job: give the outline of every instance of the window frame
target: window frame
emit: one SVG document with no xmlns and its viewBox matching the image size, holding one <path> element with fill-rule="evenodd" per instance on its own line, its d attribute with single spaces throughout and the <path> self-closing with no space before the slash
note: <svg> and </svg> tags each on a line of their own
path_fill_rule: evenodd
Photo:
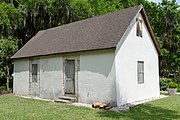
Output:
<svg viewBox="0 0 180 120">
<path fill-rule="evenodd" d="M 38 81 L 38 64 L 36 63 L 32 63 L 31 66 L 31 70 L 32 68 L 31 73 L 31 78 L 33 83 L 37 83 Z M 32 66 L 36 66 L 36 71 L 34 71 L 34 67 Z M 34 79 L 35 78 L 37 79 Z"/>
<path fill-rule="evenodd" d="M 138 84 L 144 84 L 144 61 L 137 61 L 137 80 Z"/>
<path fill-rule="evenodd" d="M 143 20 L 142 20 L 138 18 L 136 20 L 136 36 L 141 37 L 142 39 L 143 35 L 142 36 L 143 32 L 142 26 Z"/>
</svg>

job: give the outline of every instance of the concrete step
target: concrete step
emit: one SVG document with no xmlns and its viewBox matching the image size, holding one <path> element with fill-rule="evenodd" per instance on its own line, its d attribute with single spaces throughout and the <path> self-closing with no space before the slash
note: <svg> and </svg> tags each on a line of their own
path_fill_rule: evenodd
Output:
<svg viewBox="0 0 180 120">
<path fill-rule="evenodd" d="M 72 103 L 72 101 L 60 99 L 56 99 L 55 101 L 54 99 L 54 102 L 59 103 Z"/>
<path fill-rule="evenodd" d="M 60 96 L 59 99 L 63 100 L 67 100 L 72 102 L 76 102 L 77 101 L 77 97 L 64 96 Z"/>
</svg>

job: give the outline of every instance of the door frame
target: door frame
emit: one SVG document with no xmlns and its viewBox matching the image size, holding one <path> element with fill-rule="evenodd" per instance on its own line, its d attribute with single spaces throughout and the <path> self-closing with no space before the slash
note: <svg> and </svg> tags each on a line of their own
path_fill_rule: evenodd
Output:
<svg viewBox="0 0 180 120">
<path fill-rule="evenodd" d="M 38 91 L 38 95 L 34 95 L 38 97 L 40 96 L 40 63 L 38 58 L 35 59 L 30 59 L 29 62 L 29 95 L 30 95 L 34 96 L 31 90 L 32 89 L 31 85 L 32 87 L 32 64 L 37 64 L 38 69 L 37 73 L 37 77 Z"/>
<path fill-rule="evenodd" d="M 67 55 L 63 57 L 63 94 L 66 96 L 70 95 L 71 96 L 77 96 L 78 94 L 78 72 L 80 67 L 79 66 L 79 56 L 77 56 Z M 64 62 L 67 60 L 74 60 L 75 62 L 75 75 L 74 80 L 75 78 L 74 83 L 74 94 L 66 94 L 65 92 L 66 78 L 65 71 L 65 67 L 66 63 Z"/>
</svg>

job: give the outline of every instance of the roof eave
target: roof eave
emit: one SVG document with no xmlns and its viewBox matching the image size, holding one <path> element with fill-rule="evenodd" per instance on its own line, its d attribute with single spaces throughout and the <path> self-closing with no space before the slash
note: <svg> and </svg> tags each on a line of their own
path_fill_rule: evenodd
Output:
<svg viewBox="0 0 180 120">
<path fill-rule="evenodd" d="M 115 46 L 113 47 L 106 48 L 96 49 L 87 50 L 75 51 L 67 52 L 57 53 L 53 53 L 41 55 L 28 56 L 24 56 L 20 57 L 22 56 L 17 57 L 13 57 L 12 55 L 11 59 L 13 60 L 18 59 L 22 59 L 35 57 L 39 57 L 53 55 L 60 55 L 72 53 L 77 53 L 82 52 L 93 51 L 100 50 L 98 51 L 103 50 L 108 50 L 112 49 L 113 50 L 114 48 L 114 51 L 116 47 Z"/>
</svg>

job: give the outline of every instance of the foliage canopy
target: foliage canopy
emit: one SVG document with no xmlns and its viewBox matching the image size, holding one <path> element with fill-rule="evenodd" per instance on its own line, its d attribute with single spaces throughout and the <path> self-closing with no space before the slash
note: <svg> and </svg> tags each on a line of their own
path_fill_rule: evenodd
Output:
<svg viewBox="0 0 180 120">
<path fill-rule="evenodd" d="M 95 16 L 101 15 L 107 13 L 142 4 L 145 9 L 151 25 L 154 31 L 156 38 L 159 42 L 162 53 L 160 57 L 160 77 L 166 77 L 173 78 L 174 81 L 179 82 L 180 76 L 180 6 L 176 2 L 176 0 L 163 0 L 159 3 L 149 2 L 146 0 L 0 0 L 0 49 L 1 50 L 0 57 L 1 62 L 0 75 L 0 86 L 7 77 L 7 71 L 4 69 L 6 65 L 12 66 L 12 62 L 9 57 L 12 56 L 17 49 L 17 47 L 20 48 L 31 38 L 40 30 L 46 29 L 57 26 L 80 20 Z M 9 67 L 9 74 L 12 75 L 12 67 Z"/>
</svg>

